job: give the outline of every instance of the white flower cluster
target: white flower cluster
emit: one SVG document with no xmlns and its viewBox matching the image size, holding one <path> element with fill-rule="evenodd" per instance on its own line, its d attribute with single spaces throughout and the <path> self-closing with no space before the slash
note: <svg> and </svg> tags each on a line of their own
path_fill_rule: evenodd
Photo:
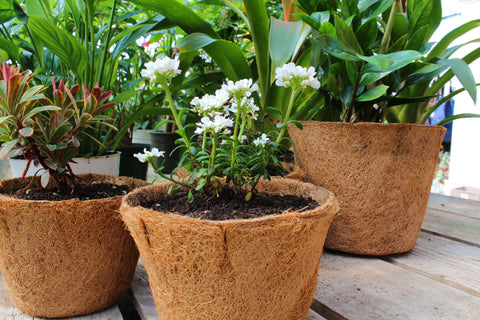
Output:
<svg viewBox="0 0 480 320">
<path fill-rule="evenodd" d="M 145 148 L 144 147 L 143 153 L 138 153 L 134 154 L 134 158 L 135 156 L 139 161 L 143 163 L 151 159 L 159 157 L 163 157 L 165 153 L 165 151 L 160 151 L 156 148 L 154 148 L 150 151 Z"/>
<path fill-rule="evenodd" d="M 308 86 L 312 87 L 314 89 L 320 88 L 320 84 L 319 80 L 315 76 L 315 69 L 312 67 L 306 68 L 299 66 L 297 66 L 292 62 L 280 67 L 276 68 L 275 75 L 275 82 L 277 86 L 292 87 L 299 85 L 304 88 Z"/>
<path fill-rule="evenodd" d="M 208 116 L 213 117 L 221 114 L 225 111 L 224 108 L 230 97 L 226 91 L 222 90 L 217 90 L 215 95 L 206 94 L 201 98 L 195 97 L 191 102 L 192 107 L 193 105 L 193 110 L 200 115 Z"/>
<path fill-rule="evenodd" d="M 257 146 L 265 146 L 266 144 L 270 142 L 270 140 L 268 136 L 264 133 L 262 133 L 262 135 L 258 138 L 253 141 L 253 144 Z"/>
<path fill-rule="evenodd" d="M 179 61 L 175 59 L 172 59 L 168 57 L 164 57 L 164 58 L 153 61 L 147 62 L 145 65 L 145 69 L 141 69 L 141 77 L 147 77 L 152 81 L 156 80 L 158 76 L 173 77 L 182 72 L 179 68 Z"/>
<path fill-rule="evenodd" d="M 216 115 L 212 120 L 210 117 L 206 116 L 201 119 L 199 123 L 197 123 L 197 127 L 195 131 L 196 134 L 201 134 L 206 130 L 213 129 L 216 133 L 223 132 L 224 132 L 233 126 L 233 121 L 230 119 L 226 117 L 220 115 Z"/>
<path fill-rule="evenodd" d="M 240 103 L 240 107 L 243 108 L 252 119 L 257 120 L 258 113 L 256 112 L 260 110 L 258 106 L 255 105 L 255 102 L 253 98 L 250 98 L 244 97 Z M 238 103 L 235 99 L 229 108 L 227 112 L 237 113 L 238 107 Z"/>
<path fill-rule="evenodd" d="M 222 85 L 222 90 L 225 90 L 232 97 L 237 97 L 241 96 L 250 97 L 252 93 L 258 90 L 258 86 L 257 84 L 253 84 L 253 80 L 251 79 L 244 79 L 234 82 L 230 80 L 227 83 Z"/>
</svg>

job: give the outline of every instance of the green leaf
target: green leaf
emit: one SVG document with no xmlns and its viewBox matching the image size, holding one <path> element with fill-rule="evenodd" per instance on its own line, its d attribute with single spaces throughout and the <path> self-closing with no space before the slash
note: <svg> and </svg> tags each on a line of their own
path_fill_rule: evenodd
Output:
<svg viewBox="0 0 480 320">
<path fill-rule="evenodd" d="M 270 23 L 269 44 L 269 50 L 272 63 L 272 70 L 274 70 L 278 67 L 280 67 L 291 59 L 294 53 L 298 43 L 304 41 L 300 37 L 304 26 L 303 22 L 299 21 L 295 22 L 290 22 L 279 20 L 272 18 Z"/>
<path fill-rule="evenodd" d="M 395 62 L 392 58 L 387 55 L 383 54 L 377 54 L 379 55 L 369 56 L 361 56 L 361 59 L 370 63 L 381 69 L 381 71 L 385 71 Z M 364 68 L 365 73 L 366 72 L 371 71 L 377 71 L 375 70 L 368 70 L 368 68 Z"/>
<path fill-rule="evenodd" d="M 191 203 L 194 201 L 194 197 L 192 191 L 193 190 L 189 190 L 188 195 L 188 202 Z"/>
<path fill-rule="evenodd" d="M 136 25 L 128 28 L 119 34 L 111 41 L 110 45 L 116 44 L 114 51 L 112 53 L 111 59 L 115 59 L 123 52 L 124 52 L 127 47 L 136 42 L 139 37 L 151 31 L 156 25 L 156 22 L 151 24 L 141 25 Z"/>
<path fill-rule="evenodd" d="M 424 26 L 428 26 L 428 29 L 426 33 L 426 40 L 430 39 L 434 32 L 436 30 L 442 19 L 442 10 L 441 12 L 442 5 L 441 0 L 408 0 L 407 3 L 408 30 L 410 35 L 413 35 L 415 31 Z"/>
<path fill-rule="evenodd" d="M 441 126 L 446 124 L 450 122 L 458 119 L 471 118 L 480 118 L 480 114 L 467 113 L 464 113 L 460 114 L 454 115 L 443 120 L 438 123 L 437 122 L 437 126 Z"/>
<path fill-rule="evenodd" d="M 393 0 L 383 0 L 375 3 L 369 6 L 366 10 L 362 10 L 361 14 L 363 22 L 379 16 L 382 14 L 392 6 Z"/>
<path fill-rule="evenodd" d="M 319 43 L 323 50 L 332 55 L 340 59 L 351 61 L 359 61 L 359 53 L 352 48 L 347 45 L 343 42 L 333 37 L 328 35 L 322 34 L 317 39 Z"/>
<path fill-rule="evenodd" d="M 467 91 L 475 102 L 476 102 L 477 93 L 476 86 L 475 78 L 470 68 L 466 62 L 461 59 L 455 58 L 457 59 L 453 59 L 441 60 L 437 61 L 437 64 L 450 67 L 453 72 L 457 77 L 463 86 Z"/>
<path fill-rule="evenodd" d="M 470 31 L 480 26 L 480 19 L 476 19 L 478 20 L 473 20 L 468 22 L 453 30 L 446 35 L 435 45 L 427 56 L 426 61 L 431 61 L 436 58 L 440 57 L 446 51 L 450 44 L 461 36 Z"/>
<path fill-rule="evenodd" d="M 41 38 L 44 45 L 62 60 L 75 74 L 80 79 L 82 79 L 81 74 L 88 60 L 86 50 L 76 38 L 64 30 L 59 28 L 49 21 L 39 17 L 31 16 L 28 23 L 31 31 L 38 37 Z"/>
<path fill-rule="evenodd" d="M 37 107 L 32 109 L 28 114 L 24 116 L 24 120 L 30 119 L 31 118 L 35 115 L 41 112 L 47 111 L 51 111 L 60 110 L 60 108 L 55 106 L 44 106 L 42 107 Z"/>
<path fill-rule="evenodd" d="M 264 0 L 244 0 L 243 4 L 246 10 L 255 52 L 255 61 L 257 66 L 258 82 L 260 89 L 261 98 L 264 103 L 267 98 L 270 85 L 270 72 L 269 35 L 269 18 Z"/>
<path fill-rule="evenodd" d="M 362 48 L 359 43 L 358 40 L 350 26 L 349 26 L 337 15 L 335 15 L 334 18 L 336 34 L 339 40 L 343 41 L 344 43 L 360 54 L 364 54 Z"/>
<path fill-rule="evenodd" d="M 361 25 L 359 29 L 355 32 L 355 36 L 357 37 L 358 41 L 361 45 L 361 46 L 364 51 L 372 46 L 377 40 L 378 27 L 377 26 L 377 20 L 373 18 L 372 18 Z"/>
<path fill-rule="evenodd" d="M 14 18 L 15 16 L 15 12 L 13 7 L 11 1 L 8 1 L 4 0 L 0 2 L 0 24 L 2 24 Z"/>
<path fill-rule="evenodd" d="M 26 24 L 28 23 L 29 18 L 22 8 L 17 2 L 18 1 L 12 1 L 13 3 L 14 8 L 15 16 L 21 23 Z"/>
<path fill-rule="evenodd" d="M 364 93 L 356 99 L 357 101 L 361 102 L 374 100 L 384 95 L 387 91 L 389 87 L 385 85 L 382 84 L 372 88 Z"/>
<path fill-rule="evenodd" d="M 4 50 L 12 60 L 14 60 L 18 62 L 20 62 L 20 58 L 19 49 L 17 45 L 7 39 L 2 37 L 1 39 L 0 37 L 0 49 Z"/>
<path fill-rule="evenodd" d="M 241 50 L 232 42 L 220 39 L 216 39 L 212 38 L 206 34 L 199 33 L 195 33 L 187 36 L 181 41 L 177 45 L 181 52 L 187 52 L 201 48 L 205 49 L 220 67 L 226 77 L 234 81 L 238 81 L 238 80 L 252 77 L 250 67 Z"/>
<path fill-rule="evenodd" d="M 303 126 L 299 121 L 295 120 L 290 120 L 286 123 L 288 124 L 292 123 L 296 125 L 295 126 L 300 129 L 303 130 Z"/>
</svg>

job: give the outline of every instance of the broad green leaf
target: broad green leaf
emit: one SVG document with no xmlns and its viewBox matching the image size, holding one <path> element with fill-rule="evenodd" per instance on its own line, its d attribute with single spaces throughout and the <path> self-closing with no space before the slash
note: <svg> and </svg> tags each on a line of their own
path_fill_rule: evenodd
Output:
<svg viewBox="0 0 480 320">
<path fill-rule="evenodd" d="M 208 23 L 196 14 L 187 6 L 175 0 L 134 0 L 130 1 L 147 9 L 153 10 L 161 14 L 177 25 L 187 33 L 204 33 L 213 38 L 219 38 L 218 34 L 213 29 Z"/>
<path fill-rule="evenodd" d="M 329 35 L 321 34 L 317 38 L 322 49 L 328 53 L 336 57 L 344 60 L 353 61 L 359 61 L 359 53 L 352 48 L 347 45 L 343 42 Z"/>
<path fill-rule="evenodd" d="M 49 185 L 48 184 L 50 178 L 50 175 L 48 170 L 45 170 L 41 176 L 41 185 L 44 189 L 45 188 Z"/>
<path fill-rule="evenodd" d="M 12 1 L 13 3 L 14 8 L 15 16 L 21 23 L 26 24 L 28 23 L 29 18 L 22 8 L 17 2 L 18 1 Z"/>
<path fill-rule="evenodd" d="M 374 87 L 371 89 L 367 91 L 357 98 L 356 100 L 360 102 L 374 100 L 384 95 L 387 91 L 389 87 L 385 85 L 382 84 Z"/>
<path fill-rule="evenodd" d="M 20 62 L 20 58 L 19 49 L 17 45 L 7 39 L 2 37 L 1 39 L 0 37 L 0 49 L 4 50 L 12 60 L 19 62 Z"/>
<path fill-rule="evenodd" d="M 411 63 L 416 61 L 422 57 L 422 55 L 420 52 L 412 50 L 402 50 L 404 51 L 395 52 L 383 55 L 378 55 L 371 57 L 359 57 L 367 62 L 371 62 L 373 64 L 366 65 L 363 71 L 366 72 L 382 72 L 380 71 L 392 72 L 397 70 Z M 385 59 L 393 62 L 386 70 L 382 70 L 379 66 L 381 59 Z"/>
<path fill-rule="evenodd" d="M 376 19 L 373 18 L 363 23 L 360 27 L 355 33 L 356 36 L 363 50 L 370 48 L 377 40 L 377 38 L 378 28 Z"/>
<path fill-rule="evenodd" d="M 12 4 L 11 1 L 3 0 L 1 1 L 0 2 L 0 24 L 2 24 L 14 18 L 15 16 L 15 12 Z"/>
<path fill-rule="evenodd" d="M 339 40 L 343 41 L 344 43 L 360 54 L 364 54 L 362 48 L 359 43 L 358 40 L 350 26 L 347 25 L 339 16 L 340 15 L 335 15 L 334 18 L 336 34 Z"/>
<path fill-rule="evenodd" d="M 431 37 L 437 28 L 441 21 L 442 17 L 441 6 L 442 8 L 441 0 L 408 0 L 407 3 L 408 30 L 410 35 L 413 35 L 415 31 L 424 26 L 428 26 L 425 38 L 427 42 Z"/>
<path fill-rule="evenodd" d="M 408 35 L 408 23 L 407 19 L 405 15 L 401 13 L 397 13 L 395 17 L 394 24 L 392 29 L 391 38 L 393 42 L 395 42 L 402 37 Z"/>
<path fill-rule="evenodd" d="M 125 30 L 116 36 L 110 43 L 110 45 L 115 45 L 115 49 L 113 50 L 111 59 L 115 59 L 129 46 L 136 42 L 137 39 L 141 36 L 148 33 L 155 27 L 156 23 L 151 24 L 133 26 Z"/>
<path fill-rule="evenodd" d="M 418 28 L 408 40 L 407 44 L 405 48 L 407 50 L 421 50 L 425 45 L 428 40 L 427 35 L 428 37 L 428 26 L 423 26 Z"/>
<path fill-rule="evenodd" d="M 45 5 L 45 2 L 41 0 L 24 0 L 25 10 L 29 17 L 30 16 L 38 16 L 47 19 L 51 16 L 51 8 L 49 5 Z"/>
<path fill-rule="evenodd" d="M 81 79 L 81 73 L 85 67 L 88 60 L 86 50 L 76 38 L 64 30 L 59 28 L 49 21 L 39 17 L 31 16 L 28 23 L 31 31 L 38 37 L 41 38 L 45 46 L 49 49 L 57 56 Z"/>
<path fill-rule="evenodd" d="M 270 58 L 271 56 L 272 64 L 271 69 L 274 70 L 289 61 L 293 55 L 299 41 L 303 42 L 300 36 L 302 32 L 304 25 L 302 21 L 290 22 L 279 20 L 272 18 L 270 23 L 269 44 Z"/>
<path fill-rule="evenodd" d="M 334 37 L 336 32 L 335 31 L 335 27 L 329 22 L 324 22 L 321 26 L 319 30 L 318 31 L 319 34 L 325 34 Z"/>
<path fill-rule="evenodd" d="M 374 4 L 382 0 L 359 0 L 358 3 L 358 9 L 361 11 L 363 11 Z"/>
<path fill-rule="evenodd" d="M 392 58 L 387 55 L 383 54 L 377 54 L 379 55 L 369 56 L 367 57 L 361 56 L 361 59 L 381 69 L 381 71 L 385 71 L 395 62 Z M 364 68 L 364 72 L 373 71 L 375 70 L 369 70 L 369 68 Z"/>
<path fill-rule="evenodd" d="M 457 77 L 463 86 L 467 91 L 475 102 L 476 102 L 477 93 L 476 86 L 475 78 L 470 68 L 466 62 L 461 59 L 455 58 L 457 59 L 453 59 L 441 60 L 437 61 L 437 64 L 450 67 L 453 72 Z"/>
<path fill-rule="evenodd" d="M 300 13 L 294 14 L 295 17 L 303 21 L 308 24 L 313 28 L 318 31 L 323 23 L 328 22 L 330 18 L 330 12 L 326 11 L 322 12 L 315 12 L 310 15 L 311 16 Z"/>
<path fill-rule="evenodd" d="M 269 18 L 264 0 L 244 0 L 243 3 L 245 7 L 249 24 L 255 52 L 255 59 L 257 67 L 258 79 L 258 84 L 260 88 L 261 97 L 263 102 L 267 99 L 269 87 L 270 87 L 270 70 L 269 31 Z"/>
<path fill-rule="evenodd" d="M 187 36 L 185 42 L 181 41 L 177 46 L 180 50 L 180 52 L 188 52 L 192 50 L 196 50 L 202 48 L 211 54 L 212 58 L 220 67 L 226 77 L 234 81 L 246 78 L 252 78 L 250 67 L 241 50 L 232 42 L 220 39 L 214 39 L 205 34 L 196 33 Z"/>
<path fill-rule="evenodd" d="M 375 3 L 371 5 L 365 10 L 361 10 L 362 21 L 366 21 L 379 16 L 392 6 L 393 0 L 383 0 Z"/>
</svg>

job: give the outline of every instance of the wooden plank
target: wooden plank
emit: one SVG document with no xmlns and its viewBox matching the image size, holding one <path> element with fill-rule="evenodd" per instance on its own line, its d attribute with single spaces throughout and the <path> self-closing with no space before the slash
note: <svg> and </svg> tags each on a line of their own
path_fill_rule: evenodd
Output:
<svg viewBox="0 0 480 320">
<path fill-rule="evenodd" d="M 435 194 L 432 193 L 429 200 L 428 207 L 437 210 L 450 212 L 458 215 L 462 215 L 466 216 L 480 220 L 480 202 L 478 201 L 462 199 L 443 195 Z"/>
<path fill-rule="evenodd" d="M 151 291 L 148 280 L 148 276 L 141 262 L 137 267 L 131 287 L 133 295 L 133 302 L 136 309 L 142 320 L 155 320 L 159 319 L 154 301 L 152 296 Z"/>
<path fill-rule="evenodd" d="M 480 248 L 468 245 L 433 235 L 421 232 L 416 245 L 412 251 L 407 254 L 392 256 L 385 259 L 394 264 L 421 274 L 459 289 L 475 296 L 480 297 Z"/>
<path fill-rule="evenodd" d="M 451 213 L 428 208 L 424 221 L 422 225 L 422 230 L 430 233 L 448 238 L 472 245 L 476 246 L 480 246 L 480 221 L 476 219 L 464 216 L 456 215 Z"/>
<path fill-rule="evenodd" d="M 325 320 L 327 319 L 323 317 L 318 314 L 310 309 L 305 320 Z"/>
<path fill-rule="evenodd" d="M 158 316 L 154 302 L 148 282 L 148 276 L 143 266 L 140 263 L 137 267 L 135 275 L 132 284 L 132 288 L 134 304 L 142 320 L 158 320 Z M 310 309 L 307 315 L 306 320 L 327 320 L 315 312 Z"/>
<path fill-rule="evenodd" d="M 334 313 L 332 319 L 396 319 L 480 319 L 480 298 L 471 295 L 442 283 L 392 264 L 377 258 L 359 257 L 327 252 L 322 256 L 315 298 L 317 305 L 322 305 Z M 331 319 L 328 315 L 322 314 L 326 319 Z"/>
<path fill-rule="evenodd" d="M 10 301 L 7 294 L 3 279 L 0 274 L 0 320 L 27 320 L 44 319 L 39 317 L 34 317 L 30 315 L 24 313 L 13 306 Z M 68 318 L 64 318 L 64 320 L 124 320 L 119 309 L 117 305 L 105 310 L 88 315 L 76 317 Z"/>
</svg>

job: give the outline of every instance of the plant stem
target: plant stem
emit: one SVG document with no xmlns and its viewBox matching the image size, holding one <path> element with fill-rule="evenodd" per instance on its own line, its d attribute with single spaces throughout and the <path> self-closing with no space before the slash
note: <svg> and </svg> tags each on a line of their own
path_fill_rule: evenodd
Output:
<svg viewBox="0 0 480 320">
<path fill-rule="evenodd" d="M 400 0 L 394 0 L 392 6 L 392 7 L 384 35 L 382 39 L 379 54 L 383 54 L 387 53 L 393 27 L 396 14 L 399 6 Z"/>
<path fill-rule="evenodd" d="M 107 34 L 105 40 L 103 51 L 103 53 L 100 65 L 100 74 L 98 78 L 97 78 L 100 83 L 105 84 L 101 81 L 103 80 L 103 75 L 105 67 L 105 62 L 108 50 L 111 33 L 113 21 L 115 14 L 116 7 L 118 0 L 114 0 L 112 6 L 109 22 L 107 30 Z M 108 85 L 107 88 L 108 90 Z"/>
<path fill-rule="evenodd" d="M 165 92 L 166 98 L 167 96 L 168 103 L 173 115 L 176 126 L 179 128 L 179 133 L 184 141 L 185 145 L 189 151 L 191 146 L 190 142 L 187 137 L 178 115 L 178 113 L 175 107 L 175 106 L 168 83 L 167 79 L 163 77 L 160 81 L 162 87 Z"/>
<path fill-rule="evenodd" d="M 284 117 L 283 122 L 284 126 L 282 127 L 280 132 L 276 140 L 276 144 L 280 143 L 287 129 L 287 124 L 289 120 L 290 116 L 293 106 L 295 98 L 300 88 L 293 88 L 292 86 L 292 91 L 290 97 L 288 106 L 287 111 Z"/>
</svg>

